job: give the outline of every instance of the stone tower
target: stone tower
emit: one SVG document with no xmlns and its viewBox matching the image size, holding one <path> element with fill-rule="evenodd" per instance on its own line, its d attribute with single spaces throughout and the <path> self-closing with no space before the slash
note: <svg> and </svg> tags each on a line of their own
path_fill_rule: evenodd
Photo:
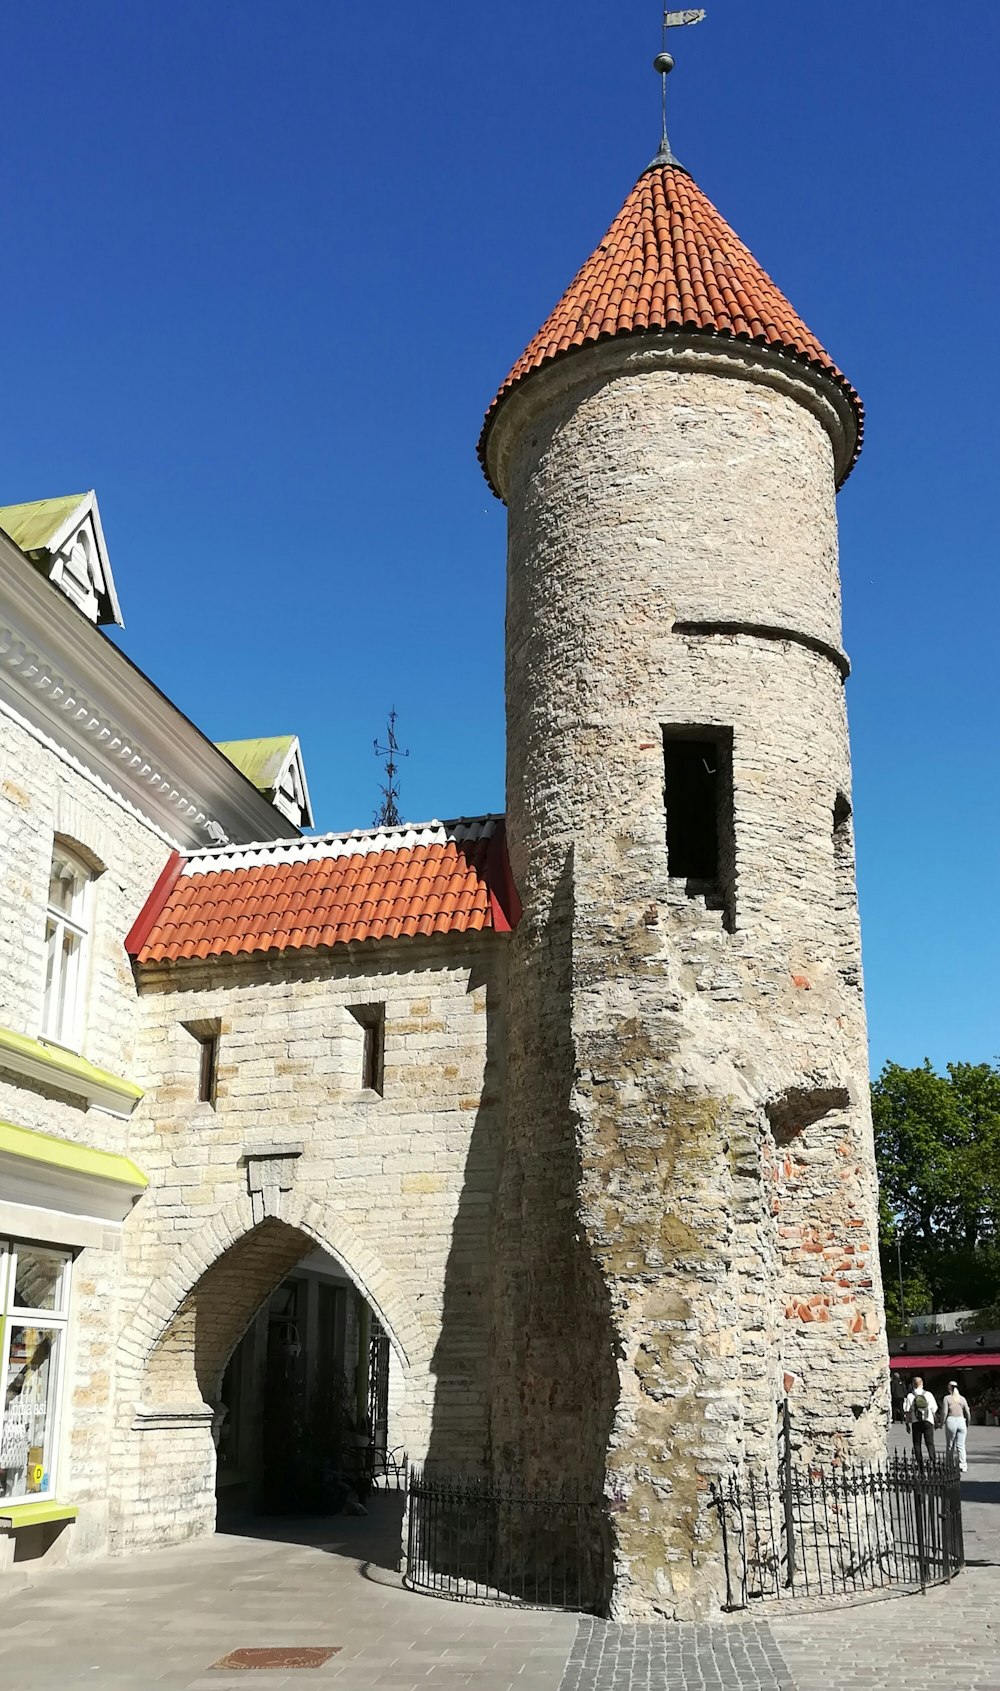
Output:
<svg viewBox="0 0 1000 1691">
<path fill-rule="evenodd" d="M 695 1616 L 716 1606 L 721 1579 L 710 1484 L 716 1474 L 774 1464 L 777 1410 L 787 1390 L 797 1448 L 815 1457 L 872 1456 L 884 1449 L 887 1368 L 877 1255 L 876 1196 L 853 848 L 835 494 L 859 455 L 863 411 L 854 389 L 666 144 L 500 390 L 480 440 L 486 477 L 509 508 L 507 635 L 507 822 L 511 864 L 525 912 L 510 951 L 506 1139 L 495 1247 L 493 1459 L 498 1471 L 580 1481 L 602 1499 L 589 1567 L 616 1616 Z"/>
</svg>

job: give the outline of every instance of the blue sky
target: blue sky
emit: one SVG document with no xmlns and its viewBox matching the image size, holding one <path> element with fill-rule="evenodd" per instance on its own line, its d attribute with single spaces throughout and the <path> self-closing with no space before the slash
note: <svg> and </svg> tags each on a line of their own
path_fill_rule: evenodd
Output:
<svg viewBox="0 0 1000 1691">
<path fill-rule="evenodd" d="M 393 701 L 401 714 L 404 813 L 420 819 L 503 807 L 503 511 L 484 484 L 473 452 L 483 412 L 501 378 L 606 227 L 657 144 L 658 6 L 651 0 L 511 0 L 505 5 L 368 6 L 311 0 L 33 0 L 4 17 L 2 501 L 97 487 L 134 659 L 215 738 L 298 730 L 321 827 L 367 826 L 378 795 L 372 744 Z M 860 877 L 873 1062 L 992 1058 L 999 1050 L 997 839 L 996 315 L 998 134 L 994 116 L 1000 21 L 996 0 L 964 0 L 949 12 L 929 0 L 714 0 L 707 24 L 678 36 L 671 98 L 673 147 L 861 390 L 870 413 L 866 452 L 840 499 Z"/>
</svg>

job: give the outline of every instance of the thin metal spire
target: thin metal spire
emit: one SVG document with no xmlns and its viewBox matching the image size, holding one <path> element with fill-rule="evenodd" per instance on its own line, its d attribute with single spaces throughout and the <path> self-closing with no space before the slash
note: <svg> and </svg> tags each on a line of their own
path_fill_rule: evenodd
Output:
<svg viewBox="0 0 1000 1691">
<path fill-rule="evenodd" d="M 395 731 L 397 713 L 393 705 L 387 720 L 387 743 L 383 746 L 377 738 L 374 743 L 375 756 L 386 759 L 385 766 L 386 781 L 380 788 L 383 798 L 379 809 L 375 812 L 373 820 L 376 827 L 399 827 L 402 823 L 402 816 L 399 809 L 398 759 L 409 757 L 409 750 L 400 750 Z"/>
<path fill-rule="evenodd" d="M 667 77 L 673 69 L 675 61 L 668 49 L 668 31 L 672 28 L 697 24 L 704 20 L 706 14 L 703 8 L 680 11 L 664 11 L 662 48 L 653 61 L 654 67 L 661 77 L 662 85 L 662 128 L 660 149 L 648 168 L 652 169 L 667 165 L 679 164 L 670 147 L 667 125 Z"/>
</svg>

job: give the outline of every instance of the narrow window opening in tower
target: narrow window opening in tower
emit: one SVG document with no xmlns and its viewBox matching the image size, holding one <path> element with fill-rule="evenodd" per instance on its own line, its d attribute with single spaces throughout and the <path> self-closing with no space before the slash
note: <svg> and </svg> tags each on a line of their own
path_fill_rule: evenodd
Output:
<svg viewBox="0 0 1000 1691">
<path fill-rule="evenodd" d="M 857 926 L 857 914 L 852 807 L 844 792 L 838 792 L 834 801 L 832 833 L 834 880 L 834 904 L 840 936 L 839 972 L 846 985 L 861 990 L 860 944 Z"/>
<path fill-rule="evenodd" d="M 668 875 L 684 880 L 687 896 L 704 898 L 708 906 L 722 909 L 727 930 L 735 929 L 735 843 L 732 768 L 732 729 L 687 725 L 664 727 L 664 787 L 667 833 Z"/>
<path fill-rule="evenodd" d="M 834 803 L 832 835 L 835 884 L 835 901 L 838 912 L 842 915 L 852 907 L 854 893 L 854 864 L 852 818 L 852 807 L 843 792 L 838 792 Z"/>
</svg>

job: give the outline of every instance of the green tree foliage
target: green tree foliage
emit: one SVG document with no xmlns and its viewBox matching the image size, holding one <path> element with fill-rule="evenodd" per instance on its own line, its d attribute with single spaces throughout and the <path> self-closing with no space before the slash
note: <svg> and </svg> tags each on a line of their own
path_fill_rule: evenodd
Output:
<svg viewBox="0 0 1000 1691">
<path fill-rule="evenodd" d="M 887 1330 L 891 1336 L 909 1332 L 909 1320 L 915 1315 L 931 1314 L 934 1306 L 933 1292 L 922 1271 L 903 1264 L 903 1298 L 900 1302 L 899 1265 L 894 1242 L 888 1245 L 883 1242 L 881 1248 Z"/>
<path fill-rule="evenodd" d="M 985 1308 L 975 1311 L 973 1315 L 958 1324 L 961 1331 L 968 1332 L 994 1331 L 1000 1330 L 1000 1301 Z"/>
<path fill-rule="evenodd" d="M 1000 1065 L 955 1063 L 941 1076 L 927 1063 L 911 1070 L 889 1062 L 872 1088 L 876 1154 L 880 1177 L 880 1240 L 889 1314 L 899 1319 L 897 1240 L 902 1258 L 907 1315 L 935 1309 L 986 1307 L 1000 1295 Z"/>
</svg>

